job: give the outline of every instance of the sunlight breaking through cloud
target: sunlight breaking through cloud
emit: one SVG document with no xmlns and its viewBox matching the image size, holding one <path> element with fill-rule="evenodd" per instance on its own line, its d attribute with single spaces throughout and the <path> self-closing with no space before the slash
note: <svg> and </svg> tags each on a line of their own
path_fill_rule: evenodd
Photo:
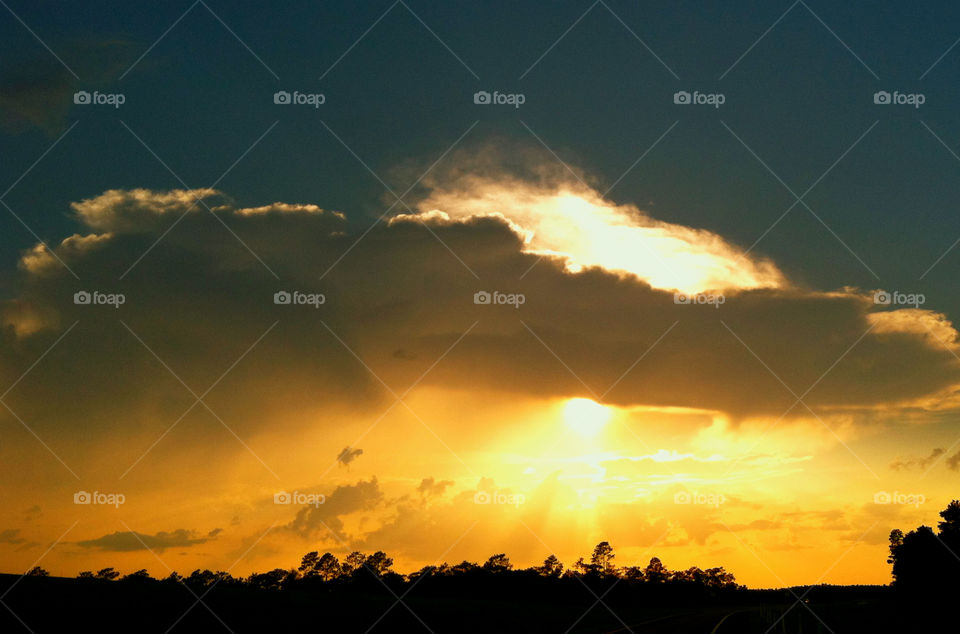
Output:
<svg viewBox="0 0 960 634">
<path fill-rule="evenodd" d="M 461 220 L 472 217 L 502 216 L 524 240 L 526 252 L 565 259 L 567 269 L 573 272 L 592 266 L 635 275 L 655 288 L 693 293 L 708 290 L 779 288 L 787 286 L 787 279 L 774 263 L 748 254 L 712 232 L 656 220 L 632 204 L 618 205 L 606 199 L 596 190 L 577 183 L 546 187 L 513 179 L 470 177 L 457 179 L 448 187 L 437 187 L 417 206 L 422 214 L 430 214 L 435 221 L 444 218 Z"/>
</svg>

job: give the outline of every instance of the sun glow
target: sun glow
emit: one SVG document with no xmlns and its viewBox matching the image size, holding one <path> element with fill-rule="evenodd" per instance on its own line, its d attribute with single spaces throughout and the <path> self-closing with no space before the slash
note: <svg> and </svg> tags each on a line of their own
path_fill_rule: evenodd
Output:
<svg viewBox="0 0 960 634">
<path fill-rule="evenodd" d="M 608 270 L 632 273 L 658 289 L 697 292 L 716 289 L 778 288 L 785 285 L 785 278 L 773 263 L 750 256 L 718 235 L 705 230 L 659 221 L 632 205 L 619 205 L 607 200 L 596 190 L 572 186 L 549 189 L 514 181 L 489 181 L 477 178 L 458 189 L 436 190 L 418 206 L 424 217 L 461 219 L 494 215 L 504 218 L 524 240 L 526 253 L 564 257 L 568 271 L 576 272 L 587 266 L 599 266 Z"/>
<path fill-rule="evenodd" d="M 567 427 L 579 435 L 588 438 L 594 437 L 601 432 L 613 414 L 609 408 L 590 399 L 584 398 L 575 398 L 568 400 L 564 407 L 563 417 Z"/>
</svg>

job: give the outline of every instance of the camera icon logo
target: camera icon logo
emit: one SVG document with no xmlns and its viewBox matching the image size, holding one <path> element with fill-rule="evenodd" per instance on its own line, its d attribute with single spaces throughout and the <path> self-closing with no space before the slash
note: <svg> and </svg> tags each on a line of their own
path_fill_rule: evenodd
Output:
<svg viewBox="0 0 960 634">
<path fill-rule="evenodd" d="M 691 94 L 686 91 L 679 91 L 673 94 L 673 100 L 675 104 L 686 105 L 691 103 Z"/>
<path fill-rule="evenodd" d="M 891 103 L 891 94 L 886 91 L 879 91 L 874 94 L 873 99 L 875 104 L 883 105 L 887 105 Z"/>
<path fill-rule="evenodd" d="M 674 294 L 674 304 L 691 304 L 691 296 L 686 293 L 676 292 Z"/>
<path fill-rule="evenodd" d="M 74 494 L 73 499 L 75 504 L 79 504 L 86 505 L 91 504 L 92 499 L 90 493 L 85 491 L 79 491 Z"/>
<path fill-rule="evenodd" d="M 275 104 L 287 105 L 291 103 L 291 96 L 289 92 L 285 91 L 279 91 L 274 93 L 273 100 Z"/>
<path fill-rule="evenodd" d="M 485 491 L 477 491 L 474 496 L 474 504 L 491 504 L 491 496 L 489 492 Z"/>
<path fill-rule="evenodd" d="M 692 497 L 690 493 L 685 491 L 681 491 L 674 494 L 674 504 L 690 504 L 692 501 Z"/>
<path fill-rule="evenodd" d="M 490 293 L 486 291 L 479 291 L 474 294 L 474 299 L 473 297 L 474 304 L 481 305 L 487 305 L 491 304 L 491 300 L 492 298 Z"/>
<path fill-rule="evenodd" d="M 80 105 L 87 105 L 91 103 L 91 94 L 86 91 L 76 91 L 73 96 L 73 103 Z"/>
<path fill-rule="evenodd" d="M 292 503 L 292 496 L 290 493 L 283 491 L 274 494 L 274 503 L 288 505 Z"/>
<path fill-rule="evenodd" d="M 74 294 L 73 298 L 74 304 L 79 305 L 87 305 L 91 304 L 92 297 L 90 293 L 86 291 L 79 291 Z"/>
<path fill-rule="evenodd" d="M 286 291 L 280 291 L 274 294 L 273 299 L 274 303 L 278 305 L 287 305 L 291 304 L 292 298 L 291 294 Z"/>
<path fill-rule="evenodd" d="M 474 94 L 473 98 L 475 104 L 483 105 L 492 104 L 492 99 L 491 94 L 487 91 L 479 91 Z"/>
<path fill-rule="evenodd" d="M 892 300 L 891 294 L 885 291 L 875 291 L 873 298 L 874 304 L 879 305 L 890 305 Z"/>
<path fill-rule="evenodd" d="M 879 491 L 874 494 L 874 504 L 890 504 L 892 500 L 891 494 L 885 491 Z"/>
</svg>

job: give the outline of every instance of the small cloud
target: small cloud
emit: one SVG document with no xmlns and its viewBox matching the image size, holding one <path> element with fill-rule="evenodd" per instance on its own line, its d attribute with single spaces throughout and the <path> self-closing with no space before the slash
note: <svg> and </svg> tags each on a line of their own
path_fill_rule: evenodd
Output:
<svg viewBox="0 0 960 634">
<path fill-rule="evenodd" d="M 946 463 L 949 470 L 956 471 L 960 468 L 960 450 L 958 452 L 947 458 Z"/>
<path fill-rule="evenodd" d="M 24 511 L 25 515 L 25 521 L 30 521 L 37 518 L 41 516 L 42 510 L 39 505 L 34 505 Z"/>
<path fill-rule="evenodd" d="M 904 458 L 898 457 L 889 465 L 890 469 L 897 471 L 904 470 L 910 470 L 915 468 L 923 470 L 927 468 L 931 465 L 945 453 L 945 449 L 941 448 L 934 448 L 927 458 Z M 952 469 L 956 469 L 957 463 L 960 463 L 960 451 L 958 454 L 948 460 L 948 466 Z M 954 466 L 950 466 L 950 461 L 955 458 L 957 462 Z"/>
<path fill-rule="evenodd" d="M 6 529 L 0 532 L 0 543 L 9 544 L 23 544 L 26 540 L 19 536 L 20 529 Z"/>
<path fill-rule="evenodd" d="M 220 534 L 223 530 L 222 528 L 216 528 L 212 530 L 207 534 L 208 539 L 209 538 L 213 538 Z"/>
<path fill-rule="evenodd" d="M 450 480 L 444 480 L 436 481 L 433 477 L 429 477 L 423 479 L 417 489 L 420 494 L 425 497 L 442 496 L 447 488 L 455 483 Z"/>
<path fill-rule="evenodd" d="M 337 459 L 338 462 L 344 465 L 348 465 L 363 453 L 363 450 L 358 448 L 352 448 L 347 446 L 338 454 Z"/>
</svg>

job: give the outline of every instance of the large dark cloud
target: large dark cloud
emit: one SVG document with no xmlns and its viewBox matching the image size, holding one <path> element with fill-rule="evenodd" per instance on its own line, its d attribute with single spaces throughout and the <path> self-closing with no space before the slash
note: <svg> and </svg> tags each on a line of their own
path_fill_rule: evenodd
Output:
<svg viewBox="0 0 960 634">
<path fill-rule="evenodd" d="M 674 293 L 655 289 L 632 276 L 592 267 L 572 274 L 556 259 L 524 253 L 521 239 L 502 218 L 468 218 L 458 221 L 404 219 L 376 226 L 363 237 L 340 214 L 310 205 L 276 204 L 244 210 L 216 191 L 196 191 L 212 214 L 188 192 L 113 191 L 73 205 L 78 219 L 97 233 L 65 239 L 55 252 L 79 277 L 79 281 L 42 248 L 25 254 L 16 297 L 2 304 L 0 380 L 9 386 L 76 320 L 77 325 L 5 400 L 40 433 L 91 443 L 108 434 L 161 432 L 195 402 L 192 395 L 153 355 L 154 351 L 197 395 L 205 391 L 267 331 L 271 330 L 205 399 L 241 436 L 283 418 L 283 413 L 319 407 L 371 412 L 391 398 L 380 379 L 399 394 L 427 372 L 422 384 L 549 397 L 603 397 L 608 403 L 690 407 L 721 411 L 733 416 L 779 416 L 796 402 L 792 391 L 820 413 L 931 404 L 959 381 L 954 329 L 941 314 L 915 309 L 877 313 L 869 295 L 851 290 L 826 293 L 794 288 L 730 291 L 721 307 L 674 304 Z M 73 305 L 75 291 L 124 292 L 127 301 L 121 308 Z M 521 308 L 473 304 L 477 290 L 526 294 Z M 318 307 L 273 304 L 275 292 L 323 293 L 327 301 Z M 803 405 L 795 405 L 789 415 L 809 416 Z"/>
</svg>

